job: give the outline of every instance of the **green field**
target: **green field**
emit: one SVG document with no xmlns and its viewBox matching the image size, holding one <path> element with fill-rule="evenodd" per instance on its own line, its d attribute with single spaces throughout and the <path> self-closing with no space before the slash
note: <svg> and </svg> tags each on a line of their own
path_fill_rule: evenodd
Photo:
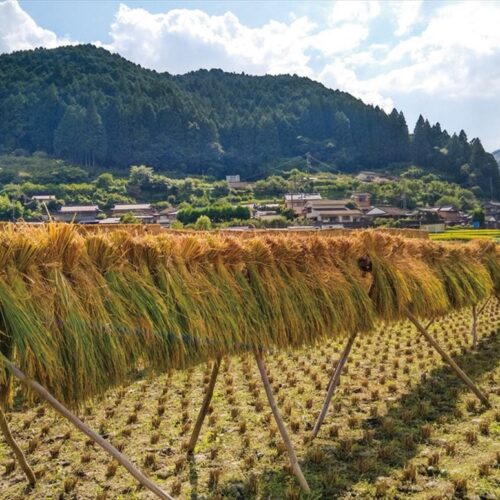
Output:
<svg viewBox="0 0 500 500">
<path fill-rule="evenodd" d="M 476 239 L 491 239 L 500 242 L 500 230 L 496 229 L 450 229 L 443 233 L 431 234 L 430 238 L 435 241 L 468 241 Z"/>
</svg>

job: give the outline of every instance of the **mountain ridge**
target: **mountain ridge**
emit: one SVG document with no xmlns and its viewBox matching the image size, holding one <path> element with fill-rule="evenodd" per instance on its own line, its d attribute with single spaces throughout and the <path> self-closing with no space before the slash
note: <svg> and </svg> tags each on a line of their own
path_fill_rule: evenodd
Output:
<svg viewBox="0 0 500 500">
<path fill-rule="evenodd" d="M 492 155 L 485 152 L 479 139 L 469 141 L 464 131 L 450 136 L 437 122 L 434 126 L 420 116 L 413 134 L 409 133 L 403 112 L 395 110 L 388 114 L 376 106 L 367 105 L 345 92 L 329 89 L 317 81 L 292 75 L 258 76 L 225 72 L 221 70 L 202 70 L 176 75 L 150 70 L 91 44 L 50 49 L 39 49 L 0 55 L 0 151 L 8 153 L 21 149 L 30 153 L 40 151 L 85 165 L 105 165 L 111 167 L 128 167 L 133 164 L 148 164 L 160 171 L 174 171 L 186 174 L 209 173 L 217 177 L 238 172 L 243 178 L 267 176 L 276 165 L 292 162 L 304 163 L 309 154 L 331 169 L 352 172 L 361 170 L 414 165 L 439 174 L 446 179 L 474 189 L 485 197 L 492 188 L 497 197 L 500 193 L 500 176 Z"/>
</svg>

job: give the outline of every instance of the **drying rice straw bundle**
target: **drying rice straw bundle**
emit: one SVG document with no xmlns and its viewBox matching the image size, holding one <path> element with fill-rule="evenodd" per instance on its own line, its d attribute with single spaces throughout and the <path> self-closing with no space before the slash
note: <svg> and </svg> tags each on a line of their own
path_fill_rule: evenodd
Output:
<svg viewBox="0 0 500 500">
<path fill-rule="evenodd" d="M 123 231 L 81 235 L 70 225 L 50 225 L 38 228 L 7 227 L 0 233 L 0 352 L 69 405 L 76 406 L 104 392 L 108 387 L 125 382 L 137 367 L 159 372 L 215 359 L 218 365 L 221 356 L 254 351 L 270 402 L 272 398 L 261 354 L 261 350 L 297 348 L 337 336 L 349 336 L 348 346 L 352 346 L 356 333 L 373 331 L 374 320 L 397 321 L 408 317 L 428 336 L 416 318 L 432 317 L 478 303 L 500 289 L 500 269 L 498 248 L 490 244 L 465 245 L 444 245 L 372 231 L 343 236 L 263 233 L 242 236 L 209 233 L 197 234 L 133 235 Z M 6 403 L 10 395 L 8 371 L 0 370 L 1 400 Z M 275 414 L 281 433 L 287 438 L 279 414 Z M 295 473 L 305 481 L 290 451 Z M 468 385 L 485 400 L 469 379 Z"/>
<path fill-rule="evenodd" d="M 422 241 L 417 239 L 409 240 L 398 237 L 392 237 L 382 233 L 368 231 L 362 233 L 355 244 L 360 252 L 369 261 L 373 278 L 369 293 L 372 300 L 379 319 L 390 321 L 397 321 L 406 318 L 406 313 L 408 309 L 418 316 L 429 317 L 446 312 L 448 307 L 448 299 L 443 284 L 427 265 L 414 254 L 414 250 Z"/>
<path fill-rule="evenodd" d="M 484 240 L 476 240 L 471 245 L 478 258 L 483 264 L 489 272 L 493 285 L 494 292 L 497 298 L 500 298 L 500 245 L 493 243 L 495 242 Z"/>
<path fill-rule="evenodd" d="M 407 244 L 417 259 L 426 264 L 434 275 L 440 280 L 445 290 L 450 309 L 459 309 L 476 304 L 480 301 L 486 299 L 491 295 L 493 287 L 492 275 L 490 273 L 490 269 L 486 266 L 473 246 L 452 244 L 434 245 L 429 242 L 408 242 Z"/>
</svg>

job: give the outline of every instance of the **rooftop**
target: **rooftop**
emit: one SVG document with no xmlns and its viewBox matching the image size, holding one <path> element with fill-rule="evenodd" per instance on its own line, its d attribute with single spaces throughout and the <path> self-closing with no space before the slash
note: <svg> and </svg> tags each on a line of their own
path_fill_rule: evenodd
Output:
<svg viewBox="0 0 500 500">
<path fill-rule="evenodd" d="M 404 216 L 408 214 L 408 211 L 395 206 L 385 206 L 379 205 L 381 206 L 374 206 L 371 210 L 367 212 L 367 216 L 385 215 L 396 216 Z"/>
<path fill-rule="evenodd" d="M 338 209 L 330 210 L 326 209 L 324 210 L 320 210 L 321 215 L 324 216 L 337 216 L 356 215 L 362 215 L 362 212 L 358 210 L 354 209 Z"/>
<path fill-rule="evenodd" d="M 35 195 L 31 197 L 33 200 L 44 201 L 48 201 L 55 200 L 57 196 L 53 195 Z"/>
<path fill-rule="evenodd" d="M 286 194 L 285 195 L 285 201 L 296 201 L 303 200 L 301 201 L 316 200 L 320 200 L 322 199 L 321 194 L 317 193 L 288 193 Z"/>
<path fill-rule="evenodd" d="M 70 213 L 83 212 L 87 212 L 100 211 L 99 207 L 96 205 L 83 205 L 79 206 L 62 206 L 59 211 L 61 213 Z"/>
<path fill-rule="evenodd" d="M 331 206 L 333 207 L 344 206 L 348 204 L 353 204 L 352 200 L 348 199 L 323 199 L 319 200 L 312 200 L 307 202 L 305 206 L 312 207 L 318 207 L 318 208 Z"/>
<path fill-rule="evenodd" d="M 116 204 L 112 209 L 113 211 L 134 210 L 148 210 L 152 208 L 151 204 L 150 203 L 146 203 L 144 204 Z"/>
</svg>

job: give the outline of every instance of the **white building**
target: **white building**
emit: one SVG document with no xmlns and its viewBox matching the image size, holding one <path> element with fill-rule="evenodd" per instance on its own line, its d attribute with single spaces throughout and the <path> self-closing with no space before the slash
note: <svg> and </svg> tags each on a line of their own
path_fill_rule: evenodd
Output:
<svg viewBox="0 0 500 500">
<path fill-rule="evenodd" d="M 349 224 L 361 222 L 363 216 L 362 212 L 356 208 L 351 208 L 346 206 L 352 202 L 345 200 L 320 200 L 308 201 L 305 205 L 303 211 L 305 218 L 314 222 L 324 224 Z"/>
</svg>

